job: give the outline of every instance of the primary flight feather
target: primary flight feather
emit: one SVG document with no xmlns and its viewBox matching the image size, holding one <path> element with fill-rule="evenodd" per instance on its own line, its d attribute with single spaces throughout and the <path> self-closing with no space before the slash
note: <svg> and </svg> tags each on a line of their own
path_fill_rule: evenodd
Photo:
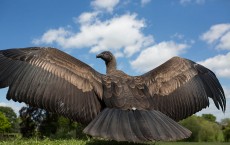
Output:
<svg viewBox="0 0 230 145">
<path fill-rule="evenodd" d="M 29 48 L 0 50 L 0 88 L 9 87 L 6 99 L 13 99 L 14 101 L 23 102 L 32 106 L 42 108 L 69 118 L 73 120 L 87 125 L 83 132 L 93 136 L 120 141 L 142 142 L 160 140 L 166 141 L 183 139 L 190 136 L 192 132 L 175 122 L 185 118 L 199 111 L 209 105 L 209 98 L 212 98 L 217 108 L 225 111 L 226 101 L 223 89 L 215 75 L 212 71 L 190 60 L 178 57 L 174 57 L 156 68 L 140 76 L 130 76 L 121 71 L 116 69 L 116 60 L 111 52 L 105 51 L 97 55 L 97 58 L 104 59 L 106 66 L 106 74 L 101 74 L 88 65 L 73 57 L 55 48 L 48 48 L 33 47 Z"/>
</svg>

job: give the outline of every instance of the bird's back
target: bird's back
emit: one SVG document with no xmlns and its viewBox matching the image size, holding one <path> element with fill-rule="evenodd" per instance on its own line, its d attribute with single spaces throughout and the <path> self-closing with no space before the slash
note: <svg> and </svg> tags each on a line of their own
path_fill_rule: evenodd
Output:
<svg viewBox="0 0 230 145">
<path fill-rule="evenodd" d="M 104 87 L 103 85 L 104 92 L 103 99 L 107 107 L 113 108 L 117 108 L 125 110 L 133 110 L 137 109 L 142 110 L 146 109 L 149 107 L 147 99 L 148 99 L 150 94 L 148 92 L 146 87 L 141 78 L 133 77 L 130 76 L 119 70 L 117 70 L 103 77 L 103 81 Z"/>
</svg>

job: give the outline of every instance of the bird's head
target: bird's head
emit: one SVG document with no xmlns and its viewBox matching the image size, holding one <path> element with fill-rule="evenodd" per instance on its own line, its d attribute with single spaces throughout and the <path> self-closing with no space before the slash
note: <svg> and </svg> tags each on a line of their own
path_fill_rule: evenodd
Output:
<svg viewBox="0 0 230 145">
<path fill-rule="evenodd" d="M 108 63 L 114 59 L 114 58 L 113 54 L 109 51 L 105 51 L 101 53 L 96 56 L 96 58 L 101 58 L 102 59 L 107 63 Z"/>
</svg>

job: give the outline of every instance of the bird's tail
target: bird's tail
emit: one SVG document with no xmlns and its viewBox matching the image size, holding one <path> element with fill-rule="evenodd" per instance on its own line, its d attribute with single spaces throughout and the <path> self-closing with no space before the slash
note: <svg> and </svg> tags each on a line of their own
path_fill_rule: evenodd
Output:
<svg viewBox="0 0 230 145">
<path fill-rule="evenodd" d="M 105 138 L 118 141 L 120 141 L 142 142 L 163 140 L 164 141 L 171 141 L 183 139 L 188 137 L 192 134 L 189 130 L 183 127 L 173 120 L 168 117 L 162 113 L 154 110 L 150 111 L 142 110 L 124 110 L 112 108 L 105 108 L 84 130 L 85 133 L 93 136 Z"/>
</svg>

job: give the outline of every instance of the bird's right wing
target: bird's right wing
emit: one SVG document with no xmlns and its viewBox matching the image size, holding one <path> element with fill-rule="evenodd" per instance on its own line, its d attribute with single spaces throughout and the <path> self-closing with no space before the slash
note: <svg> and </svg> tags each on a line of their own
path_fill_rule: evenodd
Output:
<svg viewBox="0 0 230 145">
<path fill-rule="evenodd" d="M 15 101 L 24 102 L 32 106 L 42 108 L 65 116 L 76 121 L 83 123 L 89 123 L 101 110 L 103 108 L 102 103 L 102 96 L 103 90 L 101 80 L 102 74 L 99 73 L 86 64 L 55 48 L 41 48 L 36 47 L 32 48 L 16 49 L 0 50 L 0 88 L 9 87 L 7 95 L 7 99 L 12 99 Z"/>
<path fill-rule="evenodd" d="M 151 109 L 158 110 L 170 117 L 178 121 L 187 117 L 201 110 L 209 105 L 209 101 L 208 97 L 212 98 L 217 108 L 225 111 L 226 101 L 223 89 L 220 84 L 214 73 L 210 70 L 190 60 L 185 59 L 178 57 L 174 57 L 169 60 L 158 67 L 140 76 L 135 78 L 137 83 L 144 84 L 148 90 L 149 96 L 145 100 L 147 101 L 145 105 Z"/>
</svg>

